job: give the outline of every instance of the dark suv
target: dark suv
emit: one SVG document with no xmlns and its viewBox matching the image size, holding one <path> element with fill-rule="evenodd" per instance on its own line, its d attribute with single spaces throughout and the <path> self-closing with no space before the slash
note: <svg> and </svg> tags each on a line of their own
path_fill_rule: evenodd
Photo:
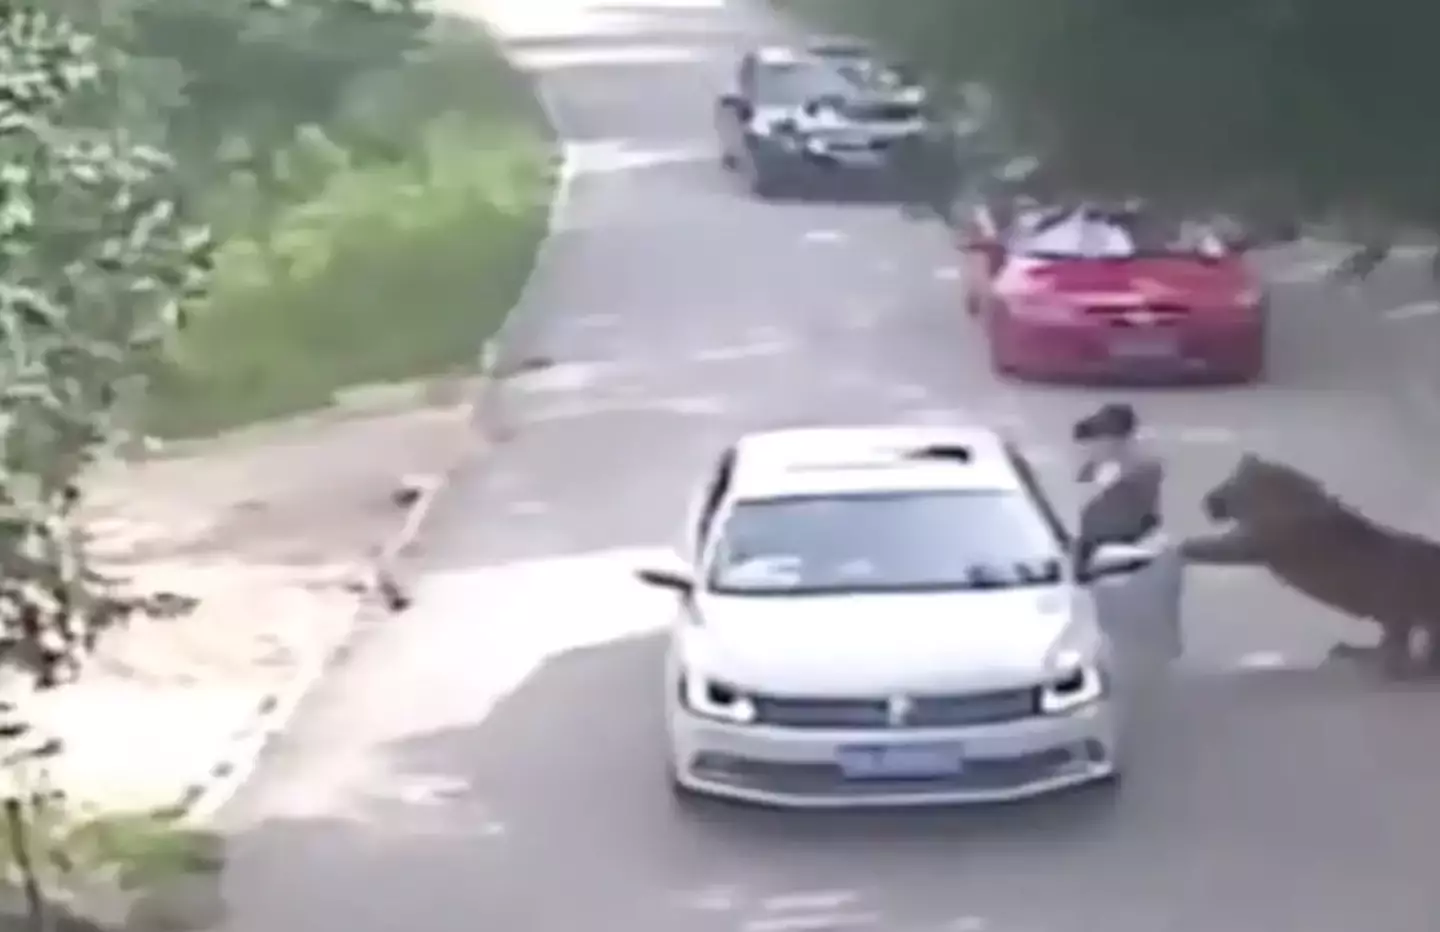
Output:
<svg viewBox="0 0 1440 932">
<path fill-rule="evenodd" d="M 828 49 L 769 47 L 746 52 L 738 66 L 734 90 L 721 96 L 715 112 L 723 165 L 741 174 L 753 195 L 770 198 L 812 187 L 816 182 L 832 182 L 842 191 L 862 188 L 885 190 L 892 186 L 893 155 L 906 139 L 925 131 L 924 89 L 901 70 L 861 53 L 856 46 L 846 46 L 843 55 Z"/>
</svg>

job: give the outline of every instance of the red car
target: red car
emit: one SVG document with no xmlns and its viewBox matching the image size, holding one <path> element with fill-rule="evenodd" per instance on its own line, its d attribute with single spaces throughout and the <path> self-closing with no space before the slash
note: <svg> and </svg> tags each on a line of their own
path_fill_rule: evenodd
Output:
<svg viewBox="0 0 1440 932">
<path fill-rule="evenodd" d="M 986 327 L 993 364 L 997 372 L 1036 379 L 1075 380 L 1090 379 L 1249 382 L 1262 378 L 1265 364 L 1267 298 L 1244 258 L 1244 244 L 1197 223 L 1164 221 L 1140 211 L 1073 208 L 1020 210 L 1006 223 L 992 209 L 980 208 L 961 219 L 966 309 Z"/>
</svg>

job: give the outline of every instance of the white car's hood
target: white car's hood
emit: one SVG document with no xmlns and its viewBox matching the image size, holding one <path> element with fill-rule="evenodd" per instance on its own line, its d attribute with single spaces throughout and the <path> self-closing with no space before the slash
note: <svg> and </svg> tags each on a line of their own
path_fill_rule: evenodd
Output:
<svg viewBox="0 0 1440 932">
<path fill-rule="evenodd" d="M 1078 613 L 1071 589 L 1057 587 L 937 594 L 733 597 L 701 596 L 696 607 L 701 623 L 684 627 L 680 637 L 681 661 L 702 673 L 743 688 L 797 695 L 869 695 L 908 691 L 960 691 L 1002 689 L 1036 683 L 1061 641 L 1084 650 L 1088 613 Z"/>
</svg>

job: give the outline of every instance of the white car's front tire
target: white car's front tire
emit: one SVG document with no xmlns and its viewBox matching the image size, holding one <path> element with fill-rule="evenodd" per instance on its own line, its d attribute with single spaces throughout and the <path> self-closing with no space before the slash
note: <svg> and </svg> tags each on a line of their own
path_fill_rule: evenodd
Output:
<svg viewBox="0 0 1440 932">
<path fill-rule="evenodd" d="M 1123 770 L 1117 765 L 1108 773 L 1097 777 L 1073 789 L 1080 794 L 1080 801 L 1106 810 L 1113 805 L 1117 804 L 1122 793 L 1123 785 Z"/>
<path fill-rule="evenodd" d="M 1098 788 L 1107 789 L 1118 789 L 1122 782 L 1123 770 L 1117 761 L 1108 772 L 1097 776 L 1093 781 L 1092 785 Z"/>
<path fill-rule="evenodd" d="M 675 709 L 667 706 L 667 718 L 672 719 L 665 735 L 665 775 L 669 794 L 677 804 L 687 808 L 692 807 L 702 795 L 686 782 L 683 775 L 683 766 L 679 744 L 674 733 L 669 729 L 674 727 L 673 720 Z M 667 677 L 667 682 L 674 682 L 674 677 Z"/>
</svg>

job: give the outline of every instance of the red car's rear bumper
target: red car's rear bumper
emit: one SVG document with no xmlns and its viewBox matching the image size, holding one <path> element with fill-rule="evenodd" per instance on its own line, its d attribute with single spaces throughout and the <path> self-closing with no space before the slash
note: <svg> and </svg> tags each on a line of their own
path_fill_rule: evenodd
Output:
<svg viewBox="0 0 1440 932">
<path fill-rule="evenodd" d="M 993 356 L 997 367 L 1009 373 L 1038 379 L 1142 381 L 1249 381 L 1262 376 L 1265 362 L 1265 328 L 1262 315 L 1239 315 L 1203 320 L 1172 321 L 1160 326 L 1141 328 L 1087 320 L 1072 322 L 1021 320 L 1002 312 L 989 322 Z"/>
</svg>

